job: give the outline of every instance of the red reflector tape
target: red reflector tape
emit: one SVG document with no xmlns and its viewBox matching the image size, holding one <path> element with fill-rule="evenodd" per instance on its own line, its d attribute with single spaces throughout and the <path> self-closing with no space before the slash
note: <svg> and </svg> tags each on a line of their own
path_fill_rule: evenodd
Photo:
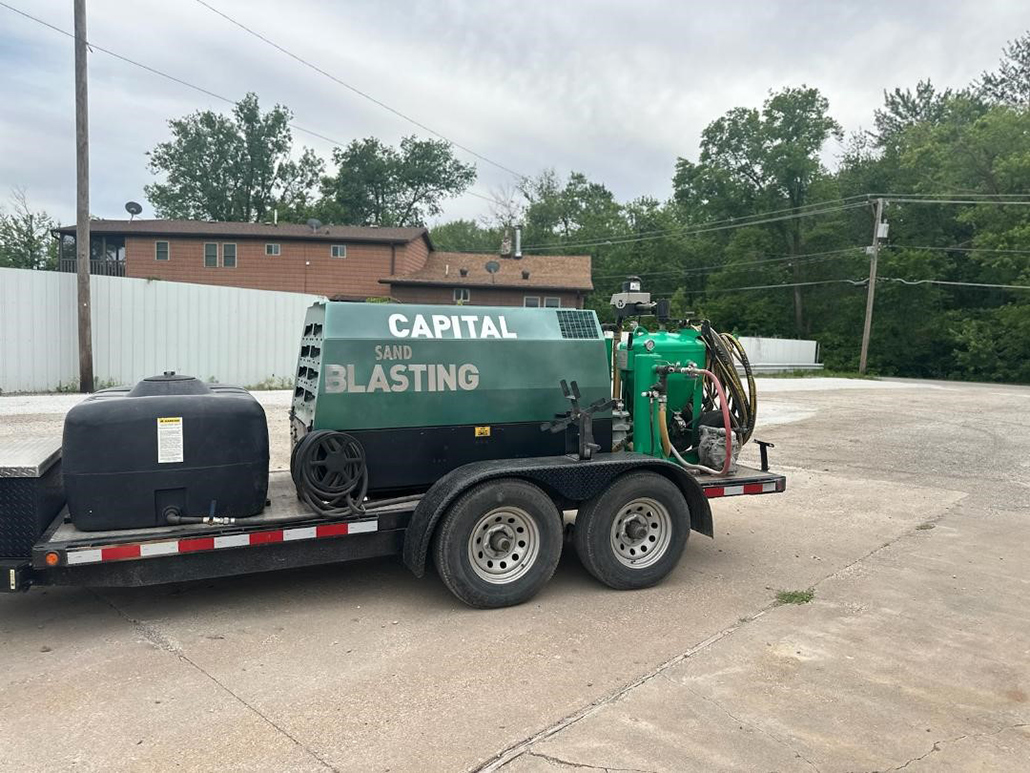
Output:
<svg viewBox="0 0 1030 773">
<path fill-rule="evenodd" d="M 716 486 L 706 487 L 704 490 L 706 498 L 716 498 L 729 496 L 771 493 L 784 490 L 784 480 L 777 480 L 777 481 L 729 486 Z"/>
<path fill-rule="evenodd" d="M 265 544 L 344 536 L 378 531 L 378 519 L 370 519 L 358 521 L 323 524 L 205 537 L 70 549 L 66 551 L 66 564 L 77 565 L 132 559 L 141 559 L 178 554 L 254 546 Z"/>
<path fill-rule="evenodd" d="M 724 487 L 711 487 L 705 489 L 705 493 L 706 497 L 711 498 L 715 498 L 724 496 Z"/>
</svg>

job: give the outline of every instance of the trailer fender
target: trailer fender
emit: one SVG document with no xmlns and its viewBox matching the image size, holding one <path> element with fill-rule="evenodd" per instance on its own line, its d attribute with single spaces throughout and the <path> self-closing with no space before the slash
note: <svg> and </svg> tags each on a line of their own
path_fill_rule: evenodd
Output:
<svg viewBox="0 0 1030 773">
<path fill-rule="evenodd" d="M 579 461 L 569 456 L 494 460 L 470 463 L 457 468 L 438 480 L 421 499 L 413 514 L 406 533 L 403 550 L 403 562 L 416 576 L 423 577 L 431 539 L 437 524 L 457 497 L 472 486 L 494 479 L 505 478 L 520 478 L 540 486 L 560 504 L 576 505 L 601 493 L 615 478 L 632 471 L 651 471 L 664 475 L 679 487 L 687 501 L 693 530 L 710 537 L 714 535 L 710 506 L 702 489 L 695 479 L 679 466 L 667 461 L 643 455 L 627 453 L 597 454 L 593 460 Z"/>
</svg>

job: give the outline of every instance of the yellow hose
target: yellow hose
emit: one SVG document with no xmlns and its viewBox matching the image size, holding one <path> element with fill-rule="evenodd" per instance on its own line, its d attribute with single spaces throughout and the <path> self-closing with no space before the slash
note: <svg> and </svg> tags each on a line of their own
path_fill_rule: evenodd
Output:
<svg viewBox="0 0 1030 773">
<path fill-rule="evenodd" d="M 666 457 L 672 456 L 672 446 L 668 430 L 666 418 L 666 404 L 663 400 L 659 405 L 658 415 L 659 431 L 662 449 Z"/>
</svg>

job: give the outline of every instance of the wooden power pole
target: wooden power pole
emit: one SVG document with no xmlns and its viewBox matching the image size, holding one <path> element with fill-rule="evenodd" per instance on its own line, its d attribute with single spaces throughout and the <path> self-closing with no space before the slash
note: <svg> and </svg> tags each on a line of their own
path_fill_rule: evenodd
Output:
<svg viewBox="0 0 1030 773">
<path fill-rule="evenodd" d="M 882 221 L 884 205 L 884 198 L 876 198 L 872 245 L 869 247 L 870 261 L 870 268 L 862 342 L 859 367 L 859 374 L 866 374 L 868 352 L 871 330 L 877 272 L 878 255 L 880 239 L 886 235 L 883 231 Z"/>
<path fill-rule="evenodd" d="M 91 331 L 90 267 L 89 160 L 86 15 L 85 0 L 74 0 L 74 30 L 76 161 L 76 243 L 79 368 L 79 388 L 81 392 L 93 392 L 94 382 Z"/>
</svg>

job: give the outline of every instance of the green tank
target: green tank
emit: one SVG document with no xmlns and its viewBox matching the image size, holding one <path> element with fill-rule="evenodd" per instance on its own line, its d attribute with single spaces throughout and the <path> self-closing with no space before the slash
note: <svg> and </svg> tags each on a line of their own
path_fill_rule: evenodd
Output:
<svg viewBox="0 0 1030 773">
<path fill-rule="evenodd" d="M 315 429 L 346 431 L 361 443 L 367 460 L 370 491 L 405 491 L 425 487 L 453 468 L 472 461 L 562 454 L 570 451 L 568 434 L 543 431 L 540 426 L 570 409 L 559 383 L 577 381 L 583 406 L 610 396 L 611 387 L 605 341 L 595 313 L 587 310 L 373 304 L 332 302 L 312 305 L 305 320 L 291 413 L 294 440 Z M 606 409 L 594 416 L 594 435 L 603 451 L 611 448 L 611 411 Z"/>
</svg>

